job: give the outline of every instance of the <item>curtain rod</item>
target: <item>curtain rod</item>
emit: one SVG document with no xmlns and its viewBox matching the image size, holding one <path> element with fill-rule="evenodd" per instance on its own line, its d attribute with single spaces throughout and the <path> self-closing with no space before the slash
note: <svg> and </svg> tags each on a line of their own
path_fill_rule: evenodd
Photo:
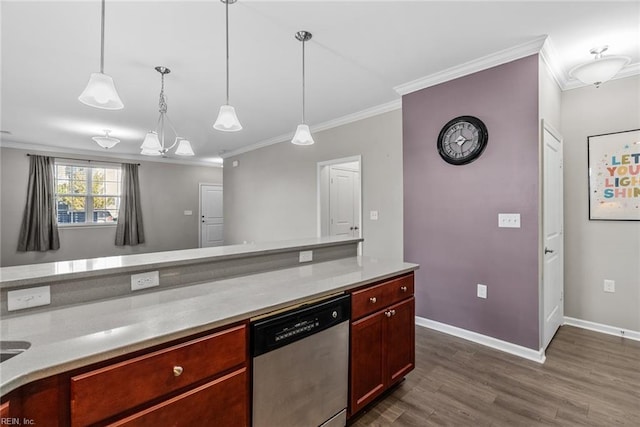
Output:
<svg viewBox="0 0 640 427">
<path fill-rule="evenodd" d="M 78 161 L 82 161 L 90 163 L 93 161 L 93 162 L 102 163 L 108 163 L 117 164 L 128 163 L 126 162 L 116 162 L 112 161 L 96 160 L 83 159 L 73 158 L 63 157 L 51 156 L 56 159 L 73 160 Z M 28 152 L 27 156 L 34 156 L 34 154 L 29 154 Z M 134 163 L 139 166 L 142 164 L 138 163 Z"/>
</svg>

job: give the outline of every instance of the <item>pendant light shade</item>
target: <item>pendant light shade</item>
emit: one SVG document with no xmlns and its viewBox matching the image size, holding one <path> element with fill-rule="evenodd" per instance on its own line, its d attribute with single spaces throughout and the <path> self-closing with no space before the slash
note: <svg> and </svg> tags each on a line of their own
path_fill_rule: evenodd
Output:
<svg viewBox="0 0 640 427">
<path fill-rule="evenodd" d="M 292 138 L 291 142 L 296 145 L 312 145 L 314 142 L 309 127 L 305 121 L 305 91 L 306 87 L 305 80 L 305 42 L 312 38 L 312 34 L 306 31 L 300 31 L 295 34 L 296 39 L 302 42 L 302 123 L 297 128 L 293 138 Z"/>
<path fill-rule="evenodd" d="M 100 72 L 91 74 L 88 84 L 82 93 L 79 97 L 79 101 L 89 106 L 102 109 L 113 110 L 117 110 L 125 107 L 117 92 L 112 77 L 104 73 L 104 44 L 105 0 L 102 0 L 101 27 L 101 45 L 100 68 Z"/>
<path fill-rule="evenodd" d="M 602 56 L 602 53 L 608 50 L 608 45 L 590 49 L 590 53 L 595 55 L 594 60 L 577 66 L 570 70 L 569 75 L 577 79 L 586 84 L 592 84 L 598 87 L 603 83 L 613 78 L 625 66 L 630 62 L 630 58 L 623 56 Z"/>
<path fill-rule="evenodd" d="M 141 149 L 150 151 L 151 150 L 159 151 L 162 147 L 160 142 L 158 136 L 157 132 L 153 131 L 149 131 L 145 137 L 141 146 Z"/>
<path fill-rule="evenodd" d="M 225 5 L 226 41 L 226 104 L 220 107 L 218 116 L 213 126 L 214 129 L 222 131 L 231 132 L 240 131 L 242 127 L 233 106 L 229 105 L 229 10 L 229 5 L 234 3 L 238 0 L 221 0 Z"/>
<path fill-rule="evenodd" d="M 120 142 L 120 140 L 112 137 L 108 134 L 110 134 L 110 130 L 104 130 L 105 134 L 104 136 L 96 136 L 91 138 L 101 147 L 105 149 L 109 149 L 112 148 Z"/>
<path fill-rule="evenodd" d="M 179 141 L 178 146 L 175 152 L 176 155 L 185 156 L 193 156 L 195 155 L 193 151 L 189 141 L 184 139 L 183 139 Z"/>
</svg>

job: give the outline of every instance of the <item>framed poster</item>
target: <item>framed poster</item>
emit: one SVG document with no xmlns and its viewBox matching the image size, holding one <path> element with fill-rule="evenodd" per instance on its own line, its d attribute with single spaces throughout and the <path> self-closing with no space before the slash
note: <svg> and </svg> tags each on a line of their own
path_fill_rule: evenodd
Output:
<svg viewBox="0 0 640 427">
<path fill-rule="evenodd" d="M 640 220 L 640 129 L 625 131 L 588 137 L 589 194 L 589 220 Z"/>
</svg>

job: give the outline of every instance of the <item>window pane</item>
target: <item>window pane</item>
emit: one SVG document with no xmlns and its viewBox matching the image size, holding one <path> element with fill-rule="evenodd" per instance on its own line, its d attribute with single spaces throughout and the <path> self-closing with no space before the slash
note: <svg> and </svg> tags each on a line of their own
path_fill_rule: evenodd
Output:
<svg viewBox="0 0 640 427">
<path fill-rule="evenodd" d="M 114 197 L 93 197 L 93 222 L 114 222 L 118 212 L 118 198 Z"/>
<path fill-rule="evenodd" d="M 56 192 L 59 193 L 66 194 L 70 193 L 70 183 L 68 180 L 62 179 L 58 179 L 56 185 Z"/>
<path fill-rule="evenodd" d="M 57 206 L 58 212 L 58 223 L 84 223 L 86 219 L 86 213 L 85 209 L 86 203 L 86 198 L 82 197 L 64 196 L 58 198 Z"/>
</svg>

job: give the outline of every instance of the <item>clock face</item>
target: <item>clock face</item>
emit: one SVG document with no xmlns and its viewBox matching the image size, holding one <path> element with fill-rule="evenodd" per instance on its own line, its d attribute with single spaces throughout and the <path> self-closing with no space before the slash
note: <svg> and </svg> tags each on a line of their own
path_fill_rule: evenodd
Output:
<svg viewBox="0 0 640 427">
<path fill-rule="evenodd" d="M 488 140 L 488 135 L 486 127 L 482 121 L 475 117 L 471 116 L 462 116 L 449 121 L 442 129 L 438 137 L 437 145 L 439 153 L 444 160 L 449 163 L 455 165 L 461 165 L 469 163 L 478 158 L 485 148 Z"/>
</svg>

